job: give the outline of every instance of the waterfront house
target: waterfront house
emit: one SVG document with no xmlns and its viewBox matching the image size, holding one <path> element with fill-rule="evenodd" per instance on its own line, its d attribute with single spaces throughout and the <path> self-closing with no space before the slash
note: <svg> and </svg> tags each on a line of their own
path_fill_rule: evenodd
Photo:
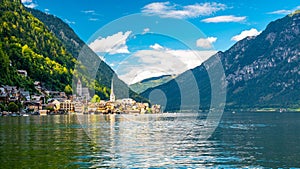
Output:
<svg viewBox="0 0 300 169">
<path fill-rule="evenodd" d="M 8 94 L 4 87 L 0 87 L 0 102 L 5 103 L 9 102 L 8 101 Z"/>
<path fill-rule="evenodd" d="M 84 111 L 84 107 L 83 103 L 79 102 L 74 102 L 74 111 L 79 113 L 83 113 Z"/>
<path fill-rule="evenodd" d="M 8 95 L 8 100 L 6 101 L 11 102 L 15 102 L 19 100 L 20 93 L 16 86 L 10 86 L 7 85 L 3 86 L 3 87 L 7 93 Z"/>
<path fill-rule="evenodd" d="M 62 111 L 69 112 L 73 112 L 74 110 L 74 103 L 70 100 L 65 100 L 65 101 L 60 103 L 60 110 Z"/>
<path fill-rule="evenodd" d="M 44 98 L 46 98 L 42 95 L 32 95 L 31 98 L 32 98 L 31 101 L 35 102 L 39 102 L 40 104 L 44 103 Z"/>
<path fill-rule="evenodd" d="M 20 89 L 20 100 L 29 101 L 30 101 L 30 92 L 28 91 L 23 90 L 25 89 Z"/>
<path fill-rule="evenodd" d="M 61 102 L 57 101 L 59 100 L 53 99 L 55 100 L 50 100 L 52 101 L 47 103 L 53 106 L 51 107 L 55 110 L 53 111 L 57 111 L 60 110 Z"/>
<path fill-rule="evenodd" d="M 23 105 L 25 108 L 26 109 L 30 111 L 36 112 L 42 109 L 42 104 L 40 102 L 30 101 L 25 101 L 23 104 Z"/>
</svg>

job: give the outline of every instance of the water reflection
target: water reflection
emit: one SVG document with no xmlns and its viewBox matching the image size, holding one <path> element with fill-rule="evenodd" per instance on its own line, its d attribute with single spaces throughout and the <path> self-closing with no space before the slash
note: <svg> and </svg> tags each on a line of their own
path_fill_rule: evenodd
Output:
<svg viewBox="0 0 300 169">
<path fill-rule="evenodd" d="M 237 162 L 241 160 L 237 157 L 233 157 L 230 153 L 226 153 L 220 156 L 220 142 L 212 140 L 203 140 L 201 134 L 205 130 L 204 119 L 198 119 L 197 123 L 194 123 L 195 117 L 194 115 L 181 114 L 177 115 L 172 114 L 168 115 L 119 115 L 83 116 L 79 117 L 82 125 L 84 129 L 92 140 L 100 147 L 106 150 L 98 155 L 98 162 L 94 161 L 93 167 L 160 167 L 189 166 L 194 165 L 198 167 L 205 166 L 210 163 L 219 162 L 221 163 L 230 161 Z"/>
<path fill-rule="evenodd" d="M 79 117 L 74 115 L 58 116 L 3 117 L 0 118 L 0 163 L 5 168 L 130 168 L 148 168 L 152 167 L 163 168 L 177 168 L 184 167 L 201 168 L 205 167 L 234 168 L 258 168 L 263 167 L 272 168 L 285 167 L 283 168 L 299 167 L 300 149 L 300 134 L 299 130 L 300 124 L 300 114 L 261 114 L 246 113 L 242 114 L 225 114 L 219 126 L 213 135 L 207 140 L 201 138 L 201 134 L 206 130 L 205 118 L 196 118 L 187 114 L 181 115 L 165 115 L 161 116 L 153 115 L 84 115 Z"/>
</svg>

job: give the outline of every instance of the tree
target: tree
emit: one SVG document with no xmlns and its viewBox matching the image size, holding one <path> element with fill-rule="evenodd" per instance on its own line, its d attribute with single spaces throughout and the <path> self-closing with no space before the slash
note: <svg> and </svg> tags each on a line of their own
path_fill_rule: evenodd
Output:
<svg viewBox="0 0 300 169">
<path fill-rule="evenodd" d="M 18 105 L 13 102 L 10 102 L 8 105 L 8 110 L 12 112 L 17 112 L 19 109 Z"/>
<path fill-rule="evenodd" d="M 0 113 L 2 111 L 6 111 L 6 107 L 2 104 L 0 104 Z"/>
<path fill-rule="evenodd" d="M 9 69 L 9 58 L 7 54 L 3 52 L 1 43 L 0 45 L 0 73 L 1 71 L 0 78 L 4 81 L 1 83 L 7 83 L 8 79 Z"/>
<path fill-rule="evenodd" d="M 100 102 L 100 100 L 101 100 L 99 96 L 95 94 L 91 100 L 92 103 Z"/>
<path fill-rule="evenodd" d="M 72 93 L 72 87 L 70 85 L 66 85 L 64 91 L 67 95 L 71 95 Z"/>
</svg>

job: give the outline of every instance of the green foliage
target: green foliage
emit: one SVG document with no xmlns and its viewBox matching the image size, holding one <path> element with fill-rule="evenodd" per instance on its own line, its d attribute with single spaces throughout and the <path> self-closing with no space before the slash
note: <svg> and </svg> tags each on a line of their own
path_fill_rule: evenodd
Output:
<svg viewBox="0 0 300 169">
<path fill-rule="evenodd" d="M 10 102 L 8 105 L 8 110 L 12 112 L 17 112 L 19 109 L 18 105 L 13 102 Z"/>
<path fill-rule="evenodd" d="M 130 85 L 130 88 L 134 91 L 138 93 L 141 93 L 150 88 L 152 88 L 163 84 L 166 83 L 174 78 L 176 78 L 170 75 L 165 75 L 163 76 L 157 77 L 146 79 L 140 82 Z"/>
<path fill-rule="evenodd" d="M 0 42 L 0 73 L 1 71 L 0 76 L 0 83 L 5 84 L 9 84 L 10 82 L 9 71 L 10 73 L 9 68 L 9 58 L 7 54 L 2 51 L 2 46 Z"/>
<path fill-rule="evenodd" d="M 114 73 L 112 69 L 95 54 L 74 32 L 69 26 L 60 19 L 54 16 L 46 14 L 36 10 L 25 8 L 19 0 L 2 0 L 0 3 L 0 44 L 1 68 L 1 72 L 9 72 L 0 76 L 0 84 L 16 85 L 31 91 L 35 90 L 33 85 L 34 81 L 41 81 L 46 89 L 53 90 L 66 91 L 67 95 L 71 93 L 70 87 L 73 76 L 75 81 L 80 77 L 84 85 L 91 89 L 95 89 L 95 93 L 104 99 L 109 99 L 109 87 Z M 79 56 L 79 53 L 83 53 L 88 64 L 83 64 L 88 66 L 86 67 L 75 59 Z M 17 70 L 26 70 L 28 74 L 27 78 L 18 75 Z M 98 66 L 96 77 L 90 77 L 90 71 Z M 10 60 L 12 65 L 8 67 Z M 77 68 L 75 72 L 75 64 Z"/>
<path fill-rule="evenodd" d="M 0 112 L 5 111 L 7 111 L 7 107 L 3 104 L 0 104 Z"/>
<path fill-rule="evenodd" d="M 101 100 L 99 96 L 95 94 L 91 100 L 92 103 L 96 103 L 101 101 L 99 100 Z"/>
<path fill-rule="evenodd" d="M 66 85 L 64 91 L 67 95 L 71 95 L 72 93 L 72 87 L 70 85 Z"/>
<path fill-rule="evenodd" d="M 0 83 L 3 84 L 14 85 L 23 87 L 31 91 L 34 91 L 33 81 L 40 81 L 44 83 L 46 88 L 53 90 L 63 90 L 67 84 L 71 83 L 72 74 L 70 72 L 74 67 L 75 63 L 71 54 L 67 52 L 64 46 L 48 29 L 43 23 L 27 12 L 19 1 L 11 1 L 5 0 L 0 3 L 0 46 L 0 60 L 1 68 Z M 17 74 L 17 70 L 26 70 L 28 74 L 27 79 Z"/>
<path fill-rule="evenodd" d="M 52 107 L 46 107 L 46 110 L 49 110 L 50 112 L 54 111 L 54 108 Z"/>
<path fill-rule="evenodd" d="M 95 93 L 103 99 L 109 99 L 111 80 L 114 74 L 113 70 L 104 62 L 100 60 L 100 58 L 88 47 L 86 45 L 75 33 L 69 26 L 69 25 L 65 23 L 60 19 L 52 15 L 46 14 L 40 11 L 33 9 L 26 8 L 29 12 L 44 23 L 56 36 L 65 46 L 67 51 L 61 49 L 61 53 L 67 52 L 71 53 L 74 58 L 78 58 L 79 54 L 83 54 L 87 62 L 83 65 L 88 65 L 88 67 L 83 66 L 82 63 L 76 63 L 76 70 L 72 73 L 75 77 L 74 83 L 76 83 L 78 78 L 80 78 L 83 84 L 89 88 L 95 90 Z M 138 98 L 134 97 L 139 95 L 133 92 L 127 87 L 127 91 L 131 94 L 130 96 L 138 101 L 141 100 L 146 100 L 140 97 Z M 96 73 L 96 77 L 90 77 L 90 71 L 94 71 L 95 67 L 99 67 Z M 119 82 L 117 83 L 122 83 L 124 86 L 128 86 L 122 82 L 118 78 Z"/>
<path fill-rule="evenodd" d="M 291 17 L 293 17 L 293 16 L 300 13 L 300 10 L 297 10 L 292 13 L 288 15 Z"/>
</svg>

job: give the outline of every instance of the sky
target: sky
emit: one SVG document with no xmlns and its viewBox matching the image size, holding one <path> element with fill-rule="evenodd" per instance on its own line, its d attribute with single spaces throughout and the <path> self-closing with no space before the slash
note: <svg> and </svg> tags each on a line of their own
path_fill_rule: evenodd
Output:
<svg viewBox="0 0 300 169">
<path fill-rule="evenodd" d="M 272 0 L 191 0 L 186 1 L 180 0 L 167 1 L 157 0 L 91 0 L 87 1 L 79 0 L 22 0 L 23 4 L 28 7 L 38 9 L 44 12 L 57 16 L 67 23 L 78 35 L 85 42 L 109 65 L 113 68 L 120 78 L 127 83 L 130 84 L 140 81 L 146 78 L 168 74 L 177 75 L 189 69 L 196 67 L 212 55 L 218 51 L 225 51 L 238 41 L 248 36 L 257 36 L 266 28 L 267 24 L 288 14 L 300 8 L 300 2 L 295 0 L 276 1 Z"/>
</svg>

